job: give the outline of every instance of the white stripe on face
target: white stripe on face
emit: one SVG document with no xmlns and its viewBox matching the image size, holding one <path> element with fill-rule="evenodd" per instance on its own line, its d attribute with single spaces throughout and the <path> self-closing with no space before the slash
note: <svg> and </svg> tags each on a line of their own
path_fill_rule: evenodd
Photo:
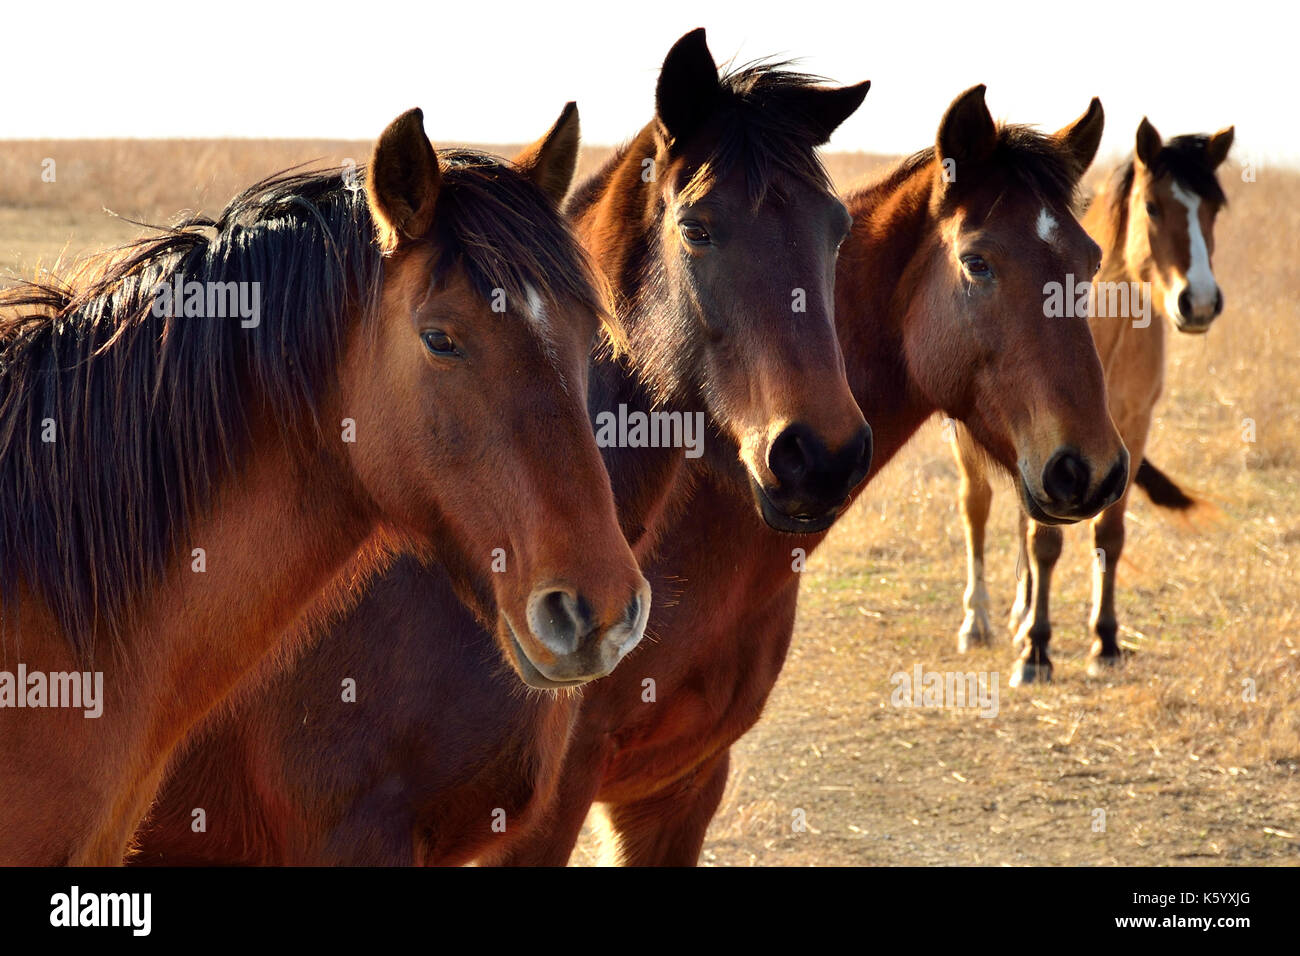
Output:
<svg viewBox="0 0 1300 956">
<path fill-rule="evenodd" d="M 525 286 L 527 297 L 527 318 L 531 327 L 553 368 L 559 375 L 561 386 L 567 394 L 568 384 L 551 336 L 551 331 L 545 309 L 545 304 L 535 288 L 530 284 Z"/>
<path fill-rule="evenodd" d="M 1200 197 L 1174 182 L 1170 185 L 1172 194 L 1186 209 L 1188 217 L 1189 265 L 1187 272 L 1166 295 L 1165 307 L 1167 315 L 1176 316 L 1181 314 L 1178 309 L 1178 298 L 1184 289 L 1188 289 L 1194 313 L 1212 313 L 1217 300 L 1217 284 L 1211 267 L 1207 244 L 1201 228 L 1199 216 Z M 1184 320 L 1193 316 L 1182 316 Z"/>
<path fill-rule="evenodd" d="M 544 333 L 548 330 L 547 320 L 543 301 L 535 288 L 529 285 L 526 287 L 528 316 L 538 329 Z"/>
<path fill-rule="evenodd" d="M 1056 232 L 1058 223 L 1045 206 L 1040 211 L 1036 224 L 1036 231 L 1039 238 L 1046 243 L 1051 243 Z"/>
</svg>

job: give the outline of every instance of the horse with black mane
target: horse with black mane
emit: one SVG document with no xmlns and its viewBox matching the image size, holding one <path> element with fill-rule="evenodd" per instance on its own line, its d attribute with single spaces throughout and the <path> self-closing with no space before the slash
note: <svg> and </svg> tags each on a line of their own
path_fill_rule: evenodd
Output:
<svg viewBox="0 0 1300 956">
<path fill-rule="evenodd" d="M 0 294 L 0 587 L 3 661 L 33 676 L 21 709 L 0 708 L 0 864 L 119 864 L 179 742 L 271 650 L 284 647 L 285 630 L 327 589 L 346 600 L 346 582 L 399 544 L 463 568 L 468 589 L 492 593 L 502 647 L 522 648 L 530 667 L 569 681 L 602 675 L 640 638 L 649 606 L 648 589 L 617 523 L 609 484 L 581 400 L 588 344 L 608 312 L 586 260 L 555 206 L 572 176 L 577 144 L 572 107 L 552 131 L 511 165 L 473 152 L 434 153 L 416 109 L 398 118 L 380 138 L 363 190 L 339 172 L 289 173 L 250 187 L 215 220 L 195 219 L 135 244 L 63 284 L 28 284 Z M 202 295 L 167 304 L 160 288 L 254 288 L 258 315 L 236 319 L 194 315 Z M 34 696 L 47 676 L 93 671 L 104 691 L 97 718 Z M 582 630 L 540 611 L 566 601 L 584 607 Z M 505 573 L 492 573 L 496 548 L 506 557 Z"/>
</svg>

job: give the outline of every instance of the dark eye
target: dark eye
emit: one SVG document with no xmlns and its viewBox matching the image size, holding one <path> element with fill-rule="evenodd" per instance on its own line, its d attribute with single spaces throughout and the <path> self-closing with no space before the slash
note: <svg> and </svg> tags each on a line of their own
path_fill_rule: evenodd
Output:
<svg viewBox="0 0 1300 956">
<path fill-rule="evenodd" d="M 425 346 L 432 354 L 446 357 L 458 355 L 459 351 L 451 338 L 444 332 L 437 330 L 427 330 L 420 335 Z"/>
<path fill-rule="evenodd" d="M 973 278 L 986 279 L 992 278 L 992 271 L 985 259 L 981 256 L 972 254 L 968 254 L 961 257 L 961 261 L 968 274 Z"/>
<path fill-rule="evenodd" d="M 1154 201 L 1148 200 L 1145 205 L 1148 216 L 1153 218 L 1158 217 L 1159 211 L 1159 207 Z"/>
<path fill-rule="evenodd" d="M 684 221 L 679 224 L 682 236 L 688 242 L 695 245 L 707 245 L 712 241 L 709 232 L 705 229 L 703 225 L 696 221 Z"/>
</svg>

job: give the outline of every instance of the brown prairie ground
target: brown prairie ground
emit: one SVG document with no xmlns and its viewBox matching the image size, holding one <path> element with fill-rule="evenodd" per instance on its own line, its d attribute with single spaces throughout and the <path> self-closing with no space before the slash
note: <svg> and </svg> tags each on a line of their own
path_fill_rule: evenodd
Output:
<svg viewBox="0 0 1300 956">
<path fill-rule="evenodd" d="M 1147 454 L 1159 467 L 1218 506 L 1217 520 L 1173 521 L 1139 498 L 1131 508 L 1118 603 L 1124 640 L 1136 653 L 1128 666 L 1101 681 L 1085 677 L 1091 546 L 1086 527 L 1070 528 L 1054 594 L 1056 682 L 1048 686 L 1007 689 L 1009 643 L 961 657 L 954 651 L 964 577 L 962 533 L 955 506 L 956 470 L 936 422 L 926 427 L 873 484 L 809 563 L 791 658 L 760 722 L 733 750 L 732 779 L 705 846 L 706 864 L 1300 864 L 1300 311 L 1295 302 L 1300 279 L 1300 174 L 1266 167 L 1248 184 L 1231 163 L 1223 177 L 1231 202 L 1217 229 L 1216 269 L 1228 306 L 1209 336 L 1169 336 L 1169 376 Z M 41 267 L 133 237 L 139 229 L 102 211 L 144 221 L 168 222 L 183 208 L 214 212 L 240 187 L 295 162 L 364 160 L 370 147 L 353 141 L 0 142 L 0 277 L 30 277 Z M 927 670 L 998 673 L 999 714 L 893 707 L 891 675 Z M 990 523 L 988 569 L 995 616 L 1009 611 L 1015 576 L 1016 501 L 1004 487 Z M 831 155 L 827 164 L 845 187 L 887 160 L 863 155 Z M 597 846 L 588 833 L 574 862 L 594 862 Z M 583 168 L 593 168 L 605 151 L 587 150 Z M 54 160 L 54 182 L 41 180 L 46 158 Z"/>
</svg>

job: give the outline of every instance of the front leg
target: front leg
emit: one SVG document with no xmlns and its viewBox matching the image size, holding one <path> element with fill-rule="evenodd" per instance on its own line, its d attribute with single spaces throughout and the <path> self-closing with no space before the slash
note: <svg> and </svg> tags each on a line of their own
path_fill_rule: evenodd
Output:
<svg viewBox="0 0 1300 956">
<path fill-rule="evenodd" d="M 1033 599 L 1017 637 L 1017 644 L 1021 649 L 1008 683 L 1012 686 L 1051 679 L 1052 667 L 1048 652 L 1051 630 L 1049 615 L 1050 583 L 1054 566 L 1061 553 L 1063 536 L 1061 528 L 1045 525 L 1026 519 L 1028 525 L 1026 548 L 1033 565 Z"/>
<path fill-rule="evenodd" d="M 520 834 L 507 829 L 499 845 L 490 849 L 479 858 L 479 864 L 485 866 L 546 866 L 561 867 L 566 865 L 578 840 L 585 820 L 601 784 L 608 754 L 602 741 L 574 740 L 566 754 L 555 791 L 545 811 Z M 581 726 L 575 733 L 582 734 Z"/>
<path fill-rule="evenodd" d="M 986 475 L 982 458 L 968 432 L 958 424 L 953 443 L 961 477 L 960 499 L 966 543 L 967 569 L 967 586 L 963 596 L 964 618 L 958 633 L 958 651 L 963 654 L 972 647 L 989 645 L 993 637 L 988 611 L 989 600 L 984 573 L 984 554 L 985 534 L 993 492 Z"/>
<path fill-rule="evenodd" d="M 1019 645 L 1021 628 L 1032 606 L 1033 598 L 1033 567 L 1028 555 L 1027 544 L 1029 531 L 1027 515 L 1021 510 L 1019 517 L 1018 550 L 1016 565 L 1016 596 L 1009 616 L 1008 627 L 1013 636 L 1013 647 L 1017 652 L 1021 649 Z"/>
<path fill-rule="evenodd" d="M 661 791 L 638 801 L 602 806 L 616 861 L 623 866 L 697 866 L 708 827 L 722 798 L 728 778 L 729 749 L 722 751 L 692 773 Z"/>
<path fill-rule="evenodd" d="M 1128 495 L 1127 491 L 1119 500 L 1101 513 L 1093 522 L 1093 531 L 1096 560 L 1094 567 L 1094 604 L 1091 623 L 1095 638 L 1089 653 L 1088 672 L 1090 676 L 1100 676 L 1105 668 L 1122 662 L 1123 658 L 1117 637 L 1118 627 L 1115 609 L 1115 589 L 1117 568 L 1122 553 L 1125 537 L 1124 521 Z"/>
<path fill-rule="evenodd" d="M 1113 412 L 1123 440 L 1130 453 L 1129 481 L 1123 496 L 1094 519 L 1092 526 L 1096 559 L 1094 569 L 1094 594 L 1091 624 L 1095 637 L 1089 653 L 1087 671 L 1090 676 L 1101 676 L 1107 668 L 1122 663 L 1125 657 L 1118 643 L 1118 626 L 1115 608 L 1115 589 L 1118 567 L 1125 541 L 1125 516 L 1134 476 L 1144 456 L 1151 418 L 1149 408 L 1142 414 L 1121 415 Z"/>
</svg>

